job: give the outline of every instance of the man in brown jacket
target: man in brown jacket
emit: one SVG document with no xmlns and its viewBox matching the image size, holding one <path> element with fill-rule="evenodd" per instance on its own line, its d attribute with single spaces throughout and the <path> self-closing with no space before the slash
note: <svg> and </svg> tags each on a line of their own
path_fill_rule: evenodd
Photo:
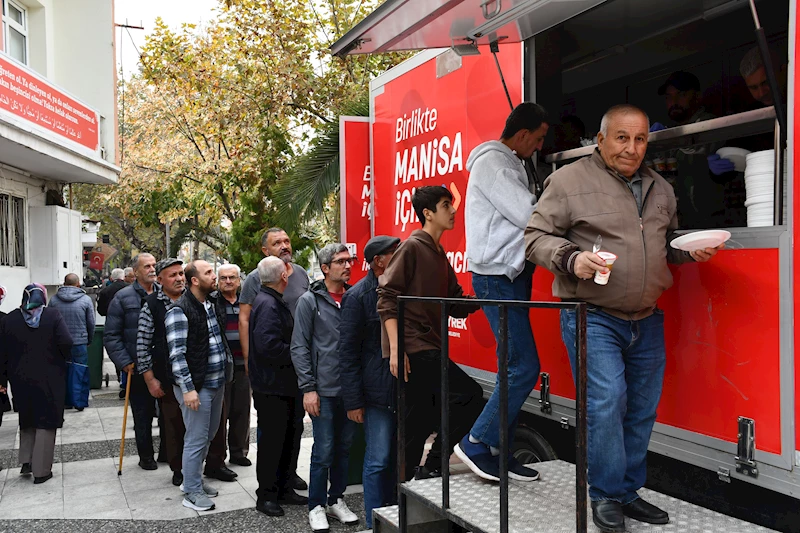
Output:
<svg viewBox="0 0 800 533">
<path fill-rule="evenodd" d="M 624 516 L 659 525 L 670 521 L 667 513 L 640 498 L 637 493 L 646 481 L 646 455 L 662 387 L 665 364 L 663 312 L 656 307 L 658 297 L 673 284 L 668 262 L 707 261 L 717 252 L 717 248 L 682 252 L 668 246 L 677 227 L 676 200 L 671 187 L 662 177 L 641 164 L 648 144 L 649 119 L 643 111 L 629 104 L 612 107 L 602 119 L 597 148 L 593 155 L 558 170 L 547 179 L 545 191 L 529 222 L 525 235 L 527 259 L 554 272 L 553 294 L 565 300 L 579 300 L 589 303 L 587 326 L 588 376 L 588 455 L 590 492 L 594 523 L 604 532 L 625 531 Z M 575 311 L 561 311 L 562 336 L 574 368 L 576 324 Z M 596 272 L 609 273 L 604 260 L 591 250 L 600 235 L 603 250 L 617 254 L 607 286 L 591 281 Z"/>
<path fill-rule="evenodd" d="M 411 479 L 420 463 L 426 439 L 434 432 L 439 432 L 441 407 L 441 305 L 413 302 L 406 305 L 404 318 L 405 370 L 398 372 L 398 340 L 397 299 L 400 295 L 461 298 L 465 296 L 440 242 L 443 232 L 453 228 L 455 211 L 452 205 L 453 196 L 447 189 L 439 186 L 426 186 L 416 189 L 412 197 L 412 206 L 424 228 L 413 232 L 409 238 L 399 246 L 385 272 L 380 278 L 378 292 L 378 312 L 385 329 L 389 346 L 389 353 L 384 349 L 384 357 L 389 357 L 391 373 L 396 377 L 404 373 L 406 382 L 406 479 Z M 449 458 L 454 446 L 467 434 L 482 408 L 482 388 L 451 360 L 448 362 L 449 388 L 449 449 L 445 452 Z M 441 476 L 441 443 L 438 435 L 424 465 L 416 471 L 416 479 Z M 450 306 L 450 316 L 462 318 L 478 310 L 479 306 Z"/>
</svg>

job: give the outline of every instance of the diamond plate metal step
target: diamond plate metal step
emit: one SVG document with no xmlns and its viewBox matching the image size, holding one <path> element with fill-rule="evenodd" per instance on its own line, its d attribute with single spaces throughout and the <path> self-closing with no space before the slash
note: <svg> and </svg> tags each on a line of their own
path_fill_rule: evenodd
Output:
<svg viewBox="0 0 800 533">
<path fill-rule="evenodd" d="M 514 533 L 573 533 L 575 529 L 575 466 L 562 460 L 534 464 L 541 475 L 540 481 L 529 483 L 509 481 L 509 530 Z M 407 495 L 408 509 L 420 517 L 420 507 L 433 512 L 436 519 L 444 518 L 475 533 L 499 533 L 499 485 L 485 481 L 471 474 L 451 475 L 450 484 L 451 509 L 444 515 L 437 508 L 441 503 L 441 479 L 413 480 L 402 485 L 401 490 Z M 632 519 L 626 519 L 627 532 L 632 533 L 760 533 L 772 530 L 740 520 L 643 488 L 639 493 L 646 500 L 670 513 L 670 523 L 665 525 L 645 524 Z M 397 532 L 399 523 L 397 506 L 376 509 L 373 522 L 374 533 Z M 409 531 L 434 531 L 416 520 L 415 526 L 424 528 Z M 589 532 L 599 532 L 589 518 Z"/>
</svg>

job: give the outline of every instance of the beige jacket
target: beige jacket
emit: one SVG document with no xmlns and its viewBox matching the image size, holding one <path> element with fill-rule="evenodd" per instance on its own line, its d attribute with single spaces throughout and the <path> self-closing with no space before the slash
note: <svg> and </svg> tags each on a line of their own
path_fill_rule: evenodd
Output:
<svg viewBox="0 0 800 533">
<path fill-rule="evenodd" d="M 640 219 L 635 197 L 622 177 L 606 165 L 597 149 L 593 155 L 559 169 L 546 180 L 544 192 L 526 228 L 525 237 L 527 259 L 555 273 L 553 295 L 563 299 L 584 301 L 620 318 L 638 320 L 651 315 L 663 291 L 672 286 L 672 276 L 667 264 L 693 261 L 688 253 L 672 249 L 669 244 L 677 227 L 676 200 L 672 188 L 660 175 L 645 167 L 641 167 L 643 207 Z M 575 251 L 590 251 L 598 234 L 602 236 L 602 250 L 618 255 L 607 285 L 599 285 L 590 280 L 580 280 L 573 273 L 570 259 Z"/>
</svg>

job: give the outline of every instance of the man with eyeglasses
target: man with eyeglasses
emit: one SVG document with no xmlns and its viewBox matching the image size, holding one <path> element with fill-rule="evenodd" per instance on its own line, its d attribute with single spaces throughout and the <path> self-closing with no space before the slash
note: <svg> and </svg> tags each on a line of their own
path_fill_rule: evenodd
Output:
<svg viewBox="0 0 800 533">
<path fill-rule="evenodd" d="M 343 498 L 347 483 L 349 451 L 356 427 L 354 422 L 348 419 L 343 400 L 340 381 L 338 345 L 342 298 L 349 287 L 352 266 L 355 261 L 344 244 L 334 243 L 324 247 L 317 255 L 325 278 L 312 284 L 309 291 L 298 299 L 291 345 L 291 354 L 305 411 L 312 417 L 314 443 L 312 451 L 308 494 L 309 522 L 313 531 L 330 531 L 326 514 L 334 517 L 344 524 L 358 524 L 358 518 L 347 506 Z"/>
</svg>

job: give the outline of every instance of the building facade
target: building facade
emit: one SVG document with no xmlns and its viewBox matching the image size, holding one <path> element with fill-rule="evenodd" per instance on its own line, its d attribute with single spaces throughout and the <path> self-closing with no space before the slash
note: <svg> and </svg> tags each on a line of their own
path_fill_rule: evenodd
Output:
<svg viewBox="0 0 800 533">
<path fill-rule="evenodd" d="M 81 214 L 62 206 L 64 185 L 75 183 L 116 184 L 118 179 L 116 64 L 113 0 L 0 0 L 0 191 L 0 283 L 10 291 L 1 310 L 6 312 L 19 305 L 22 291 L 27 284 L 36 282 L 55 287 L 70 271 L 83 276 Z"/>
</svg>

